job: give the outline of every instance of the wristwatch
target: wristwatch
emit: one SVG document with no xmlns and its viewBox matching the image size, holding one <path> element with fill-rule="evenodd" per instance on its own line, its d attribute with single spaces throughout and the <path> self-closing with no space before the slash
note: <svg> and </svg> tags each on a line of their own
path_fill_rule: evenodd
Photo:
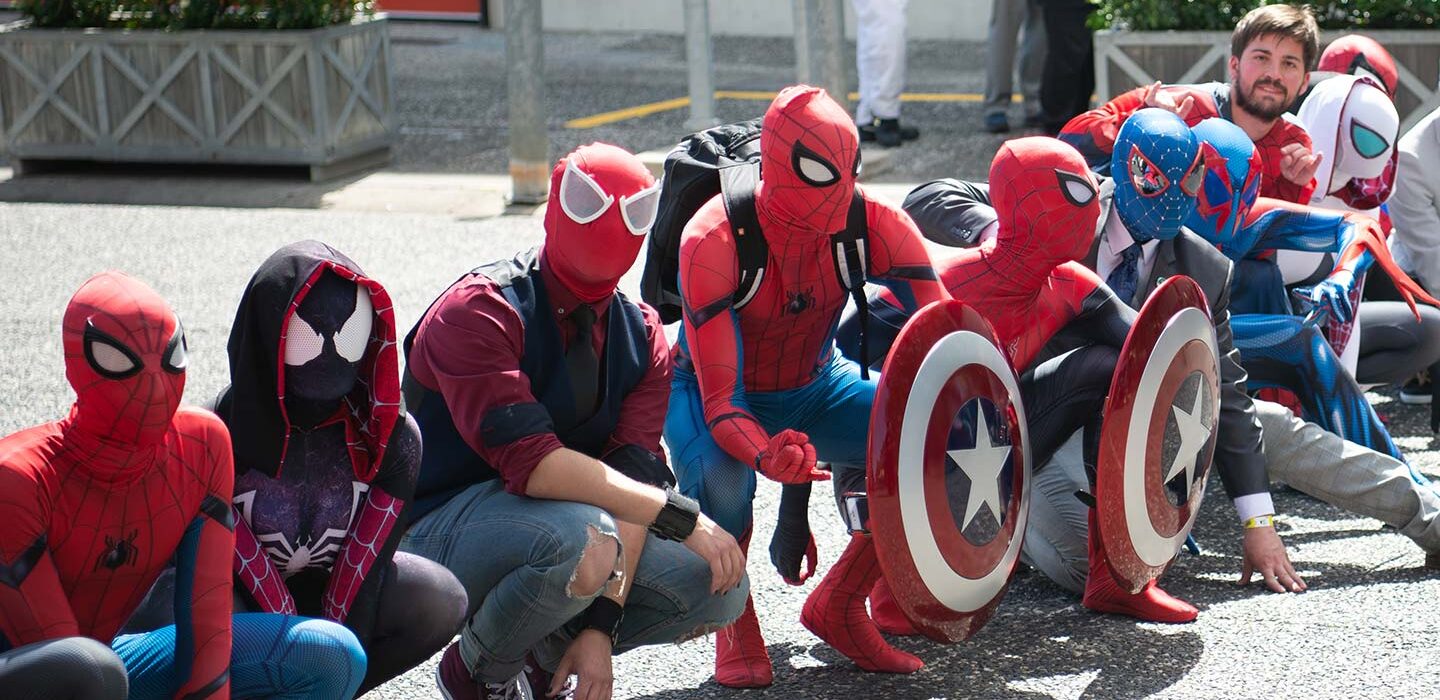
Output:
<svg viewBox="0 0 1440 700">
<path fill-rule="evenodd" d="M 688 538 L 696 526 L 700 510 L 698 502 L 681 494 L 672 487 L 666 487 L 666 503 L 648 528 L 650 532 L 663 539 L 680 542 Z"/>
<path fill-rule="evenodd" d="M 618 635 L 624 614 L 624 608 L 617 602 L 603 595 L 596 598 L 586 610 L 583 619 L 583 630 L 595 629 L 609 636 L 613 646 L 618 644 Z"/>
</svg>

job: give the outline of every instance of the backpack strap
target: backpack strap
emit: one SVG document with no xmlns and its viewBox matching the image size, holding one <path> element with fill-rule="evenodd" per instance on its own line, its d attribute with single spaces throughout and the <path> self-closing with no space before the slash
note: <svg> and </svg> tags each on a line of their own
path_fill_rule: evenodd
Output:
<svg viewBox="0 0 1440 700">
<path fill-rule="evenodd" d="M 868 226 L 866 218 L 866 201 L 857 187 L 852 197 L 844 230 L 832 236 L 833 258 L 836 277 L 841 287 L 852 296 L 859 312 L 860 322 L 860 350 L 862 379 L 869 380 L 868 365 L 865 360 L 868 356 L 868 338 L 869 302 L 864 288 L 868 277 Z"/>
<path fill-rule="evenodd" d="M 759 180 L 759 162 L 749 162 L 720 169 L 721 191 L 728 219 L 734 236 L 740 276 L 732 303 L 733 308 L 738 311 L 751 301 L 763 280 L 766 265 L 768 261 L 768 245 L 762 232 L 755 206 L 754 192 Z"/>
</svg>

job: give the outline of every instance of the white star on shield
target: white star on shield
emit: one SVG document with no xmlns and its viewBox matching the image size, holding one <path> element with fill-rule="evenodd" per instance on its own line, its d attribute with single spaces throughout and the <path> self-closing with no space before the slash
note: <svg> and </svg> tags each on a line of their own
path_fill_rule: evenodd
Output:
<svg viewBox="0 0 1440 700">
<path fill-rule="evenodd" d="M 987 505 L 998 523 L 1002 511 L 999 479 L 1011 450 L 1011 445 L 993 445 L 983 409 L 977 408 L 977 421 L 974 448 L 947 451 L 949 458 L 964 472 L 971 482 L 962 525 L 962 531 L 968 528 L 979 511 L 981 505 Z"/>
<path fill-rule="evenodd" d="M 1172 412 L 1179 433 L 1180 443 L 1165 478 L 1167 484 L 1180 473 L 1184 472 L 1187 497 L 1192 484 L 1200 452 L 1208 441 L 1211 434 L 1211 428 L 1204 425 L 1202 418 L 1203 383 L 1197 387 L 1192 408 L 1188 412 L 1177 406 L 1172 406 Z"/>
</svg>

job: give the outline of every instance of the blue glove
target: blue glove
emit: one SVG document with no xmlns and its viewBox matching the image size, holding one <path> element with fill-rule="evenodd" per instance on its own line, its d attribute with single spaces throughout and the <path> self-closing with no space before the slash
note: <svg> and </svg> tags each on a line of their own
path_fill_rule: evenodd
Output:
<svg viewBox="0 0 1440 700">
<path fill-rule="evenodd" d="M 1317 308 L 1328 308 L 1332 318 L 1339 322 L 1348 322 L 1353 318 L 1354 310 L 1350 298 L 1350 294 L 1355 284 L 1355 277 L 1348 271 L 1342 270 L 1333 273 L 1310 290 L 1309 297 Z"/>
</svg>

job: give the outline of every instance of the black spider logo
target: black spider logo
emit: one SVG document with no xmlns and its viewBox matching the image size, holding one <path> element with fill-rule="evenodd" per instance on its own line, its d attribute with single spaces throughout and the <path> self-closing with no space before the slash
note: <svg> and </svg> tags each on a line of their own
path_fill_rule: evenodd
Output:
<svg viewBox="0 0 1440 700">
<path fill-rule="evenodd" d="M 785 305 L 785 311 L 790 314 L 794 315 L 798 315 L 810 308 L 814 306 L 813 288 L 808 288 L 803 291 L 787 291 L 787 301 Z"/>
<path fill-rule="evenodd" d="M 100 553 L 92 570 L 98 570 L 102 565 L 113 571 L 125 565 L 132 565 L 137 562 L 138 550 L 133 541 L 138 537 L 138 530 L 133 530 L 127 535 L 119 540 L 106 534 L 105 541 L 106 549 Z"/>
</svg>

